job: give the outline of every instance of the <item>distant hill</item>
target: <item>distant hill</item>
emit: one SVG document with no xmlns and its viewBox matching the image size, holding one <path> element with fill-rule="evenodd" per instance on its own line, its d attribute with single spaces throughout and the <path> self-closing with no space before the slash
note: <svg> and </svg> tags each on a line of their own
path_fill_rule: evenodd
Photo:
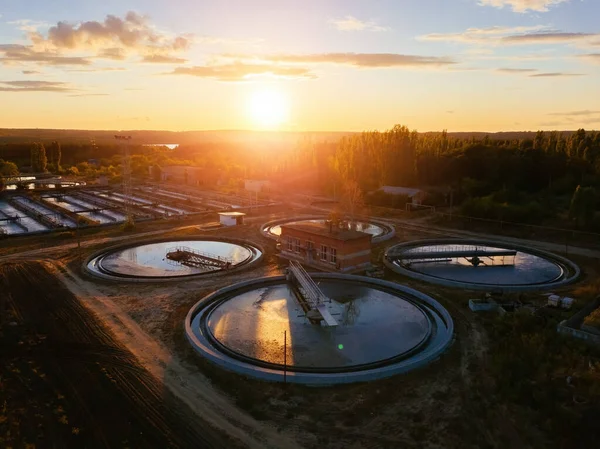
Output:
<svg viewBox="0 0 600 449">
<path fill-rule="evenodd" d="M 315 141 L 327 141 L 334 142 L 345 136 L 355 134 L 351 132 L 282 132 L 227 130 L 189 131 L 182 132 L 135 130 L 124 131 L 112 130 L 72 130 L 50 129 L 0 129 L 0 144 L 7 143 L 20 143 L 34 141 L 49 142 L 55 140 L 63 142 L 87 144 L 93 139 L 97 144 L 112 142 L 115 134 L 126 135 L 131 135 L 134 143 L 139 144 L 172 144 L 187 145 L 209 143 L 242 143 L 273 145 L 286 145 L 293 144 L 303 139 L 311 139 Z M 488 136 L 493 139 L 511 140 L 516 139 L 531 139 L 535 137 L 536 132 L 530 131 L 512 131 L 508 132 L 487 133 L 483 132 L 448 132 L 449 137 L 462 138 L 482 138 Z M 561 131 L 564 135 L 568 136 L 576 131 Z M 435 132 L 426 132 L 425 134 L 438 134 Z"/>
<path fill-rule="evenodd" d="M 0 129 L 0 143 L 20 143 L 34 141 L 49 142 L 55 140 L 73 143 L 89 143 L 92 139 L 98 143 L 105 143 L 114 141 L 114 135 L 131 135 L 135 144 L 177 144 L 182 145 L 223 142 L 234 143 L 244 142 L 249 143 L 263 143 L 268 144 L 295 143 L 304 138 L 311 138 L 317 141 L 337 141 L 342 137 L 353 133 L 337 132 L 276 132 L 244 131 L 240 130 L 190 131 L 181 132 L 134 130 L 123 131 L 113 130 L 71 130 L 49 129 Z"/>
</svg>

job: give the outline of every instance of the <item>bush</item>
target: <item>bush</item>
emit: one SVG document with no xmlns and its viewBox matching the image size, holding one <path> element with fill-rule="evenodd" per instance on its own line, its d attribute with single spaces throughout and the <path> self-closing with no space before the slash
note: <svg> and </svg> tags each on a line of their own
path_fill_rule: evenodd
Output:
<svg viewBox="0 0 600 449">
<path fill-rule="evenodd" d="M 489 196 L 474 198 L 465 201 L 460 209 L 463 215 L 479 218 L 533 224 L 538 224 L 542 222 L 544 218 L 548 216 L 549 211 L 536 201 L 530 201 L 525 204 L 513 204 L 506 202 L 498 202 L 494 200 L 494 195 Z"/>
</svg>

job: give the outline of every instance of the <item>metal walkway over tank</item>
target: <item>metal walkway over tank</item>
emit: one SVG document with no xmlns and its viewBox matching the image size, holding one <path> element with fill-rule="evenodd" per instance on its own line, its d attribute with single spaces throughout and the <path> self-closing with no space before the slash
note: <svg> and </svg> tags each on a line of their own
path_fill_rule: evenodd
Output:
<svg viewBox="0 0 600 449">
<path fill-rule="evenodd" d="M 232 260 L 219 256 L 182 246 L 180 247 L 172 248 L 167 250 L 166 258 L 171 261 L 184 265 L 192 267 L 215 267 L 221 269 L 226 269 L 232 266 Z"/>
<path fill-rule="evenodd" d="M 290 261 L 288 272 L 288 280 L 296 283 L 301 297 L 298 298 L 301 305 L 304 310 L 307 317 L 312 320 L 319 322 L 323 319 L 327 326 L 337 326 L 338 324 L 329 311 L 325 303 L 331 301 L 320 289 L 310 276 L 298 262 Z"/>
<path fill-rule="evenodd" d="M 495 263 L 494 258 L 502 258 L 501 265 L 505 264 L 505 257 L 511 257 L 514 264 L 514 258 L 517 254 L 517 250 L 505 249 L 485 249 L 467 245 L 446 245 L 442 246 L 427 246 L 411 250 L 410 252 L 405 252 L 397 254 L 388 254 L 389 260 L 408 261 L 449 261 L 453 259 L 462 258 L 466 259 L 474 265 L 478 265 L 483 263 L 482 258 L 486 258 Z"/>
</svg>

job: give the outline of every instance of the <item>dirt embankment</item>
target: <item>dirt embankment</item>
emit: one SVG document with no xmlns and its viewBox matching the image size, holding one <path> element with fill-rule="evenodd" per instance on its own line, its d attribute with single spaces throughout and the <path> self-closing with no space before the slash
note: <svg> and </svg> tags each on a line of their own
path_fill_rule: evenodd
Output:
<svg viewBox="0 0 600 449">
<path fill-rule="evenodd" d="M 177 399 L 141 366 L 129 350 L 116 341 L 112 333 L 91 313 L 39 262 L 9 263 L 0 265 L 0 300 L 4 300 L 4 324 L 0 325 L 0 447 L 75 448 L 104 448 L 235 447 L 232 441 L 198 419 Z"/>
</svg>

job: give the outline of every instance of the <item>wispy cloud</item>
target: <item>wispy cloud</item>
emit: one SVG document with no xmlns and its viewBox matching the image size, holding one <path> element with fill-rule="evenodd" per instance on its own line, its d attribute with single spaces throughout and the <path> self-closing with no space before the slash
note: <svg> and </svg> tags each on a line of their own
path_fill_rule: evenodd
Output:
<svg viewBox="0 0 600 449">
<path fill-rule="evenodd" d="M 18 20 L 9 22 L 7 24 L 16 26 L 19 30 L 27 32 L 35 32 L 41 28 L 50 26 L 49 22 L 40 21 L 36 21 L 28 19 L 22 19 Z"/>
<path fill-rule="evenodd" d="M 479 4 L 483 6 L 492 6 L 498 8 L 510 7 L 514 12 L 523 13 L 530 11 L 543 12 L 549 11 L 549 8 L 563 3 L 569 2 L 571 0 L 479 0 Z"/>
<path fill-rule="evenodd" d="M 596 115 L 600 115 L 600 110 L 581 110 L 577 111 L 559 112 L 550 113 L 547 115 L 553 116 L 574 117 L 589 116 Z"/>
<path fill-rule="evenodd" d="M 252 59 L 258 62 L 259 61 L 278 64 L 328 64 L 345 65 L 362 68 L 410 67 L 437 67 L 448 66 L 458 63 L 454 60 L 447 57 L 408 55 L 392 53 L 318 53 L 316 54 L 282 54 L 258 56 L 253 57 L 241 55 L 223 55 L 226 57 L 237 59 Z"/>
<path fill-rule="evenodd" d="M 19 80 L 20 81 L 0 81 L 0 91 L 3 92 L 70 92 L 74 90 L 67 84 L 63 82 L 59 82 Z"/>
<path fill-rule="evenodd" d="M 69 97 L 98 97 L 109 96 L 109 94 L 101 93 L 84 93 L 80 94 L 74 94 L 66 95 Z"/>
<path fill-rule="evenodd" d="M 42 73 L 40 71 L 32 70 L 24 70 L 21 72 L 25 75 L 29 75 L 38 74 Z"/>
<path fill-rule="evenodd" d="M 142 62 L 151 63 L 159 63 L 178 64 L 182 64 L 188 61 L 185 59 L 172 56 L 155 54 L 153 55 L 147 55 L 142 58 Z"/>
<path fill-rule="evenodd" d="M 542 78 L 565 77 L 572 77 L 585 76 L 585 74 L 580 73 L 558 72 L 541 72 L 537 69 L 527 68 L 500 68 L 495 70 L 496 72 L 505 74 L 522 75 L 526 75 L 532 78 Z"/>
<path fill-rule="evenodd" d="M 579 58 L 588 62 L 596 63 L 600 64 L 600 53 L 593 53 L 589 54 L 584 54 L 578 55 Z"/>
<path fill-rule="evenodd" d="M 530 75 L 528 76 L 533 77 L 552 77 L 550 78 L 559 77 L 576 77 L 585 76 L 585 74 L 579 73 L 575 73 L 555 72 L 546 72 L 542 73 L 538 73 Z"/>
<path fill-rule="evenodd" d="M 534 33 L 515 35 L 511 35 L 502 37 L 501 41 L 505 43 L 520 44 L 542 44 L 565 43 L 588 40 L 591 38 L 596 38 L 600 37 L 600 34 L 584 33 L 552 32 L 540 32 L 538 33 Z"/>
<path fill-rule="evenodd" d="M 287 79 L 314 78 L 315 76 L 308 69 L 300 67 L 283 66 L 264 64 L 250 64 L 235 62 L 237 63 L 214 65 L 187 67 L 176 67 L 173 71 L 165 73 L 165 75 L 186 75 L 198 77 L 216 79 L 222 81 L 246 81 L 255 77 L 271 77 Z"/>
<path fill-rule="evenodd" d="M 117 61 L 121 61 L 125 60 L 127 55 L 125 50 L 121 48 L 115 47 L 107 48 L 98 50 L 96 57 L 105 59 L 109 59 Z"/>
<path fill-rule="evenodd" d="M 528 73 L 537 72 L 537 69 L 523 68 L 500 68 L 495 70 L 497 71 L 497 72 L 509 74 L 523 74 Z"/>
<path fill-rule="evenodd" d="M 338 30 L 343 31 L 371 31 L 378 32 L 387 31 L 390 29 L 388 27 L 380 26 L 376 22 L 372 20 L 366 21 L 361 20 L 349 15 L 343 18 L 330 20 L 330 23 L 334 25 Z"/>
<path fill-rule="evenodd" d="M 463 32 L 451 33 L 433 33 L 417 37 L 418 40 L 429 41 L 464 42 L 465 43 L 488 43 L 491 41 L 497 40 L 504 36 L 534 32 L 538 32 L 544 30 L 548 30 L 548 27 L 543 25 L 538 25 L 534 26 L 524 26 L 516 27 L 496 26 L 484 28 L 469 28 Z"/>
<path fill-rule="evenodd" d="M 223 81 L 240 81 L 259 76 L 267 76 L 286 79 L 315 78 L 316 76 L 310 68 L 314 66 L 328 64 L 348 66 L 358 68 L 439 68 L 451 66 L 456 63 L 453 59 L 444 57 L 408 55 L 384 53 L 325 53 L 321 54 L 285 54 L 263 55 L 226 54 L 218 55 L 212 64 L 190 67 L 178 67 L 172 71 L 164 74 L 173 75 L 187 75 L 217 79 Z"/>
<path fill-rule="evenodd" d="M 22 62 L 29 62 L 38 63 L 43 65 L 62 66 L 79 65 L 86 66 L 91 64 L 91 60 L 85 57 L 73 56 L 64 56 L 54 51 L 43 50 L 39 51 L 34 50 L 31 46 L 27 46 L 15 44 L 0 44 L 0 63 L 8 64 Z"/>
<path fill-rule="evenodd" d="M 538 45 L 561 44 L 576 44 L 582 46 L 589 46 L 600 45 L 600 33 L 564 32 L 540 25 L 541 26 L 521 27 L 506 27 L 498 26 L 486 28 L 470 28 L 462 32 L 450 33 L 435 33 L 419 36 L 417 40 L 428 41 L 451 42 L 479 45 L 511 46 L 518 45 Z"/>
<path fill-rule="evenodd" d="M 97 68 L 81 69 L 69 69 L 65 71 L 70 72 L 85 73 L 104 72 L 110 72 L 125 71 L 129 70 L 123 67 L 95 67 Z"/>
</svg>

